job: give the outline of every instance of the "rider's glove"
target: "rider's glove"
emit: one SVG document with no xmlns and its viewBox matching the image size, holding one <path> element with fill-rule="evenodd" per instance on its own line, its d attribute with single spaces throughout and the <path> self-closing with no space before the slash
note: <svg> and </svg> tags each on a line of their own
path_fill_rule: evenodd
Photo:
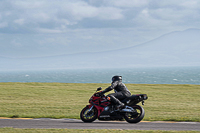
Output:
<svg viewBox="0 0 200 133">
<path fill-rule="evenodd" d="M 104 92 L 103 91 L 99 93 L 101 97 L 103 94 L 104 96 Z"/>
<path fill-rule="evenodd" d="M 101 96 L 104 95 L 104 92 L 99 92 L 95 95 L 97 96 Z"/>
</svg>

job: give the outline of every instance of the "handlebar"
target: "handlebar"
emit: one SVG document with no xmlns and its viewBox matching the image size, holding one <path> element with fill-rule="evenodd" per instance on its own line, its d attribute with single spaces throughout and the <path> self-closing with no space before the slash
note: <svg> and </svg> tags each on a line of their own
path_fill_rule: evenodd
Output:
<svg viewBox="0 0 200 133">
<path fill-rule="evenodd" d="M 100 92 L 93 94 L 98 97 L 106 96 L 102 93 Z"/>
</svg>

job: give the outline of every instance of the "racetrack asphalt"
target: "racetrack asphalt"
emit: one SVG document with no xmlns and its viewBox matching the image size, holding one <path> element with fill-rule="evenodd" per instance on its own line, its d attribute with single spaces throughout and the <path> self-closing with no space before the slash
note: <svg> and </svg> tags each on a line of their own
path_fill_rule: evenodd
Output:
<svg viewBox="0 0 200 133">
<path fill-rule="evenodd" d="M 179 130 L 189 131 L 193 130 L 194 131 L 200 131 L 200 122 L 172 122 L 156 121 L 152 122 L 146 121 L 141 121 L 140 123 L 134 124 L 127 123 L 126 121 L 101 121 L 97 120 L 92 123 L 85 123 L 80 120 L 74 119 L 52 119 L 48 118 L 30 119 L 20 119 L 0 118 L 0 128 L 6 127 L 21 128 L 35 128 L 39 129 L 44 128 L 48 129 L 53 128 L 58 128 L 77 129 L 116 129 L 135 130 L 174 130 L 181 131 Z"/>
</svg>

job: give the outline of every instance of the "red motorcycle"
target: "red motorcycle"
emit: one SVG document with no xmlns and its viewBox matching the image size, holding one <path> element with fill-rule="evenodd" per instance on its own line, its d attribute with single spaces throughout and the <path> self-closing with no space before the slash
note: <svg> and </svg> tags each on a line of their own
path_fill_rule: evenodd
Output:
<svg viewBox="0 0 200 133">
<path fill-rule="evenodd" d="M 144 105 L 144 100 L 147 100 L 148 98 L 146 94 L 141 94 L 133 95 L 121 101 L 122 102 L 126 105 L 125 106 L 123 109 L 116 109 L 116 105 L 110 101 L 110 97 L 108 97 L 104 95 L 100 95 L 99 91 L 103 88 L 99 87 L 89 100 L 89 103 L 91 103 L 84 108 L 83 108 L 80 114 L 80 117 L 83 122 L 92 122 L 96 120 L 96 119 L 103 120 L 121 120 L 125 119 L 127 122 L 132 123 L 137 123 L 141 121 L 144 118 L 145 112 L 141 105 L 136 105 L 140 102 L 142 102 L 142 105 Z"/>
</svg>

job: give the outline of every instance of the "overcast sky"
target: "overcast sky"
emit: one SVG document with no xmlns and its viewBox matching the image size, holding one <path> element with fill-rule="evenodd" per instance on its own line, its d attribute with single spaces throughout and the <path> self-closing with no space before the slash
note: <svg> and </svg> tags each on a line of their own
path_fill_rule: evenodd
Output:
<svg viewBox="0 0 200 133">
<path fill-rule="evenodd" d="M 44 55 L 57 54 L 68 54 L 82 52 L 93 52 L 123 48 L 143 43 L 167 33 L 174 31 L 178 31 L 185 30 L 189 28 L 200 28 L 200 0 L 0 0 L 0 56 L 4 55 L 9 56 L 14 50 L 18 54 L 31 55 L 44 53 Z M 8 47 L 11 50 L 7 50 Z"/>
</svg>

